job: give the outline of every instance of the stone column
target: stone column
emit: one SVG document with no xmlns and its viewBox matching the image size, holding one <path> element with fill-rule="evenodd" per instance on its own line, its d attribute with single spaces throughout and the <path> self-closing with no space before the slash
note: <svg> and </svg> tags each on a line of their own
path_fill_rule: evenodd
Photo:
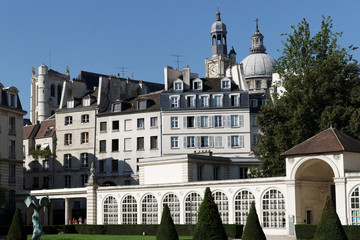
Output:
<svg viewBox="0 0 360 240">
<path fill-rule="evenodd" d="M 346 185 L 346 179 L 344 178 L 334 178 L 335 187 L 336 207 L 336 211 L 343 226 L 348 224 L 347 219 L 348 212 L 347 205 Z"/>
<path fill-rule="evenodd" d="M 288 232 L 289 235 L 294 235 L 294 219 L 296 222 L 297 212 L 297 206 L 299 203 L 298 198 L 297 200 L 296 187 L 295 180 L 291 180 L 286 183 L 287 190 L 286 207 L 286 212 L 287 216 L 285 216 L 287 224 Z"/>
<path fill-rule="evenodd" d="M 51 202 L 48 207 L 49 215 L 49 222 L 48 220 L 49 225 L 53 225 L 53 202 Z"/>
<path fill-rule="evenodd" d="M 65 225 L 71 224 L 72 216 L 72 203 L 70 198 L 66 198 L 65 201 Z"/>
<path fill-rule="evenodd" d="M 97 191 L 97 186 L 95 185 L 89 185 L 85 187 L 87 188 L 87 189 L 86 208 L 86 224 L 97 224 L 97 194 L 96 189 Z"/>
</svg>

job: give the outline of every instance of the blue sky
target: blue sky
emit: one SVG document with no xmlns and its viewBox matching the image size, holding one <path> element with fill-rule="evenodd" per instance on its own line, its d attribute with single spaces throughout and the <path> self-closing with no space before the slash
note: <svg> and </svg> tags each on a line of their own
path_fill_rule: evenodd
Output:
<svg viewBox="0 0 360 240">
<path fill-rule="evenodd" d="M 308 0 L 297 1 L 287 0 L 272 1 L 266 0 L 249 1 L 237 0 L 203 0 L 165 1 L 133 0 L 129 1 L 115 0 L 92 1 L 94 0 L 30 1 L 0 1 L 0 67 L 1 75 L 0 82 L 5 86 L 14 86 L 18 88 L 24 110 L 29 111 L 31 66 L 36 68 L 43 63 L 49 66 L 51 54 L 51 68 L 64 74 L 67 64 L 70 69 L 71 78 L 76 77 L 81 70 L 107 74 L 121 73 L 120 67 L 125 67 L 125 75 L 140 80 L 163 83 L 163 68 L 167 65 L 176 67 L 175 57 L 169 54 L 182 55 L 180 67 L 189 65 L 192 72 L 196 72 L 203 76 L 205 70 L 204 59 L 211 55 L 210 40 L 210 28 L 215 19 L 215 14 L 219 6 L 222 20 L 227 26 L 228 34 L 228 50 L 233 45 L 237 53 L 237 62 L 248 56 L 250 45 L 250 38 L 255 29 L 255 19 L 259 18 L 259 29 L 265 37 L 264 42 L 268 53 L 277 59 L 281 54 L 283 38 L 280 34 L 290 32 L 290 26 L 295 25 L 304 18 L 309 22 L 313 33 L 319 30 L 322 15 L 332 16 L 335 31 L 344 33 L 339 42 L 344 46 L 354 45 L 360 46 L 359 16 L 360 1 Z M 354 59 L 360 59 L 360 50 L 354 52 Z"/>
</svg>

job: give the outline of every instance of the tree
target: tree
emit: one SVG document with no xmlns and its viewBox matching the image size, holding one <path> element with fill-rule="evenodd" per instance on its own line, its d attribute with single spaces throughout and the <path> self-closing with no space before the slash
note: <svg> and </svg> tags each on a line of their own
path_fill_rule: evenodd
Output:
<svg viewBox="0 0 360 240">
<path fill-rule="evenodd" d="M 167 205 L 165 203 L 163 210 L 161 221 L 160 225 L 157 231 L 156 238 L 156 240 L 179 240 L 179 238 L 173 222 L 173 220 L 171 216 L 170 211 Z"/>
<path fill-rule="evenodd" d="M 21 210 L 18 208 L 17 208 L 13 217 L 13 219 L 7 235 L 7 239 L 10 240 L 26 240 L 27 238 L 24 226 L 21 215 Z"/>
<path fill-rule="evenodd" d="M 317 224 L 317 228 L 314 236 L 314 240 L 347 240 L 344 230 L 336 212 L 334 208 L 334 206 L 329 196 L 327 196 L 323 209 L 321 214 L 319 223 Z"/>
<path fill-rule="evenodd" d="M 266 237 L 263 231 L 259 221 L 254 202 L 252 202 L 249 214 L 247 218 L 246 224 L 241 239 L 244 240 L 266 240 Z"/>
<path fill-rule="evenodd" d="M 204 198 L 200 206 L 198 217 L 198 222 L 195 226 L 193 240 L 226 240 L 228 239 L 223 226 L 222 221 L 220 217 L 216 203 L 215 203 L 211 192 L 208 186 L 205 191 Z"/>
<path fill-rule="evenodd" d="M 360 139 L 360 124 L 358 120 L 360 113 L 359 105 L 360 101 L 359 67 L 350 52 L 357 48 L 350 46 L 348 50 L 340 46 L 337 41 L 341 34 L 332 32 L 332 19 L 323 17 L 320 31 L 311 38 L 309 25 L 304 18 L 296 27 L 292 26 L 292 33 L 287 35 L 282 56 L 278 60 L 277 64 L 273 70 L 280 75 L 283 87 L 287 90 L 280 96 L 275 94 L 267 100 L 267 105 L 263 106 L 257 119 L 260 131 L 258 138 L 259 143 L 254 153 L 262 159 L 258 172 L 254 175 L 269 176 L 285 175 L 285 160 L 280 154 L 323 130 L 332 126 L 355 138 Z"/>
</svg>

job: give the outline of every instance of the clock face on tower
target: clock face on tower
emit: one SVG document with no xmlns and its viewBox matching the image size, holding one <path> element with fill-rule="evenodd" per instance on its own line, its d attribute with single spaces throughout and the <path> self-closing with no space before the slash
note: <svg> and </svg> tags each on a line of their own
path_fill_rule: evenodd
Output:
<svg viewBox="0 0 360 240">
<path fill-rule="evenodd" d="M 218 77 L 218 64 L 216 63 L 210 63 L 209 66 L 209 77 L 211 78 Z"/>
</svg>

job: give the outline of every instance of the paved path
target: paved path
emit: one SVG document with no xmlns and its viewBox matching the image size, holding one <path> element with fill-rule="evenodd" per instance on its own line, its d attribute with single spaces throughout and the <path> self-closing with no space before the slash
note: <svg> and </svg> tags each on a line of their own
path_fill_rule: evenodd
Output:
<svg viewBox="0 0 360 240">
<path fill-rule="evenodd" d="M 296 240 L 296 236 L 294 234 L 293 236 L 287 235 L 268 235 L 266 236 L 267 240 Z"/>
</svg>

